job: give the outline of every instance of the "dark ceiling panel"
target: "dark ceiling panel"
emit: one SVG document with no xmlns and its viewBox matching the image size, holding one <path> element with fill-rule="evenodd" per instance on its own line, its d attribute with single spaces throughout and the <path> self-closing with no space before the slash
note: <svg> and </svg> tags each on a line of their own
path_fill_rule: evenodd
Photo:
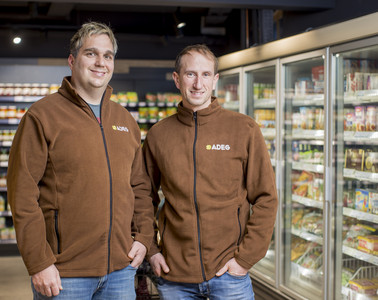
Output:
<svg viewBox="0 0 378 300">
<path fill-rule="evenodd" d="M 335 0 L 105 0 L 73 0 L 69 1 L 65 0 L 41 0 L 38 2 L 61 3 L 72 3 L 76 4 L 80 3 L 93 4 L 103 4 L 105 3 L 109 5 L 117 4 L 122 5 L 155 6 L 171 6 L 175 7 L 179 6 L 192 7 L 220 7 L 240 9 L 241 8 L 258 9 L 263 8 L 293 10 L 306 10 L 329 9 L 335 7 Z M 11 2 L 26 2 L 24 1 L 14 0 Z M 0 2 L 10 2 L 0 0 Z"/>
</svg>

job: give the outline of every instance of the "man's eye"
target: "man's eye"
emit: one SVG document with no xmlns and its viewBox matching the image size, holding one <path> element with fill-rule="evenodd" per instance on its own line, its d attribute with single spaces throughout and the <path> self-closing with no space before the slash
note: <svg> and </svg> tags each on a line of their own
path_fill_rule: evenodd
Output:
<svg viewBox="0 0 378 300">
<path fill-rule="evenodd" d="M 103 57 L 107 60 L 111 60 L 109 61 L 113 60 L 113 56 L 111 55 L 106 55 Z"/>
<path fill-rule="evenodd" d="M 190 78 L 194 77 L 194 73 L 187 73 L 187 76 Z"/>
<path fill-rule="evenodd" d="M 92 57 L 96 55 L 92 52 L 87 52 L 87 54 L 85 54 L 89 57 Z"/>
</svg>

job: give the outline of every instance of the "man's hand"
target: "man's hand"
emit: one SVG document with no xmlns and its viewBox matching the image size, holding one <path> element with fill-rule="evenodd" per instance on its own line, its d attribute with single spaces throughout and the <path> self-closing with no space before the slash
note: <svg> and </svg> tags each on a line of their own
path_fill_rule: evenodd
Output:
<svg viewBox="0 0 378 300">
<path fill-rule="evenodd" d="M 161 276 L 161 271 L 165 272 L 163 273 L 168 273 L 170 270 L 167 264 L 166 263 L 164 256 L 160 253 L 157 253 L 151 257 L 149 261 L 152 268 L 155 274 L 159 277 Z"/>
<path fill-rule="evenodd" d="M 147 251 L 146 247 L 141 243 L 137 241 L 134 241 L 132 245 L 131 249 L 128 254 L 128 257 L 132 260 L 131 265 L 132 267 L 136 268 L 140 267 L 139 266 L 143 261 Z"/>
<path fill-rule="evenodd" d="M 47 268 L 33 275 L 32 276 L 32 282 L 35 289 L 35 290 L 43 295 L 50 297 L 59 295 L 60 291 L 63 289 L 61 283 L 59 272 L 55 266 L 56 265 L 52 265 Z"/>
<path fill-rule="evenodd" d="M 227 262 L 224 267 L 219 270 L 216 274 L 217 277 L 221 276 L 228 271 L 228 272 L 230 275 L 239 276 L 244 276 L 247 274 L 248 270 L 239 265 L 236 261 L 235 258 L 233 258 Z"/>
</svg>

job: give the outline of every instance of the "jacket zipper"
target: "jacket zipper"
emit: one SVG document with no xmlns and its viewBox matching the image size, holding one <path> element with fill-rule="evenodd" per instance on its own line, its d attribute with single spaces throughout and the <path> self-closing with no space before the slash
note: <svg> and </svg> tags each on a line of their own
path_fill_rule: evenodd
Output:
<svg viewBox="0 0 378 300">
<path fill-rule="evenodd" d="M 55 214 L 55 230 L 57 241 L 57 253 L 59 254 L 61 253 L 60 238 L 59 232 L 58 219 L 58 212 L 56 209 Z"/>
<path fill-rule="evenodd" d="M 107 270 L 108 275 L 110 271 L 110 242 L 112 230 L 112 209 L 113 205 L 112 188 L 112 174 L 111 170 L 109 156 L 106 141 L 104 130 L 102 124 L 101 112 L 102 113 L 103 98 L 101 100 L 100 111 L 100 121 L 99 125 L 101 130 L 101 133 L 103 138 L 103 142 L 105 150 L 108 168 L 109 177 L 110 189 L 110 215 L 108 237 L 108 250 L 107 263 L 108 265 Z M 88 106 L 97 121 L 97 118 L 89 104 L 87 103 Z M 104 98 L 105 92 L 103 96 Z"/>
<path fill-rule="evenodd" d="M 200 261 L 203 280 L 206 281 L 206 277 L 203 263 L 201 245 L 201 240 L 200 225 L 199 212 L 197 200 L 196 187 L 196 179 L 197 181 L 196 172 L 196 148 L 198 124 L 197 121 L 197 112 L 194 112 L 193 115 L 195 123 L 195 134 L 193 146 L 193 153 L 194 173 L 194 185 L 193 189 L 195 209 L 196 209 L 197 223 L 198 242 Z"/>
<path fill-rule="evenodd" d="M 237 242 L 237 246 L 241 245 L 240 244 L 241 238 L 242 228 L 241 230 L 240 214 L 240 207 L 238 207 L 237 214 L 238 223 L 239 229 L 239 236 Z"/>
</svg>

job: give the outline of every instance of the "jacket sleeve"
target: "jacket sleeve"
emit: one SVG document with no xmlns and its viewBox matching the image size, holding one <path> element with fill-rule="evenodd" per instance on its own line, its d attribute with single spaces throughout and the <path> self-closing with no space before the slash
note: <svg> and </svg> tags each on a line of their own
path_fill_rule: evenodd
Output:
<svg viewBox="0 0 378 300">
<path fill-rule="evenodd" d="M 158 193 L 160 186 L 160 172 L 153 155 L 148 141 L 148 134 L 143 146 L 143 152 L 145 160 L 146 169 L 152 185 L 151 194 L 155 210 L 155 215 L 158 209 L 160 202 L 160 198 Z M 158 232 L 158 226 L 156 218 L 154 223 L 155 227 L 155 235 L 154 240 L 151 246 L 151 248 L 147 255 L 148 258 L 160 252 L 158 244 L 158 238 L 157 240 Z"/>
<path fill-rule="evenodd" d="M 152 242 L 154 233 L 153 224 L 153 207 L 150 194 L 151 192 L 151 185 L 145 169 L 144 159 L 141 145 L 137 150 L 133 164 L 131 178 L 131 184 L 135 197 L 134 211 L 132 223 L 132 227 L 134 239 L 146 246 L 148 252 Z"/>
<path fill-rule="evenodd" d="M 255 125 L 250 128 L 251 132 L 248 148 L 248 157 L 245 168 L 245 179 L 247 191 L 247 197 L 249 202 L 252 206 L 252 212 L 246 226 L 246 233 L 235 254 L 235 258 L 238 263 L 245 268 L 249 269 L 256 263 L 266 255 L 271 239 L 276 218 L 278 199 L 275 182 L 275 176 L 263 136 L 258 126 Z"/>
<path fill-rule="evenodd" d="M 7 181 L 8 201 L 10 205 L 19 249 L 25 264 L 30 275 L 40 272 L 49 266 L 55 263 L 56 259 L 46 239 L 46 231 L 44 217 L 38 203 L 39 199 L 39 183 L 44 174 L 48 157 L 48 146 L 44 136 L 43 129 L 39 121 L 29 111 L 24 116 L 20 123 L 11 147 L 8 168 Z"/>
</svg>

